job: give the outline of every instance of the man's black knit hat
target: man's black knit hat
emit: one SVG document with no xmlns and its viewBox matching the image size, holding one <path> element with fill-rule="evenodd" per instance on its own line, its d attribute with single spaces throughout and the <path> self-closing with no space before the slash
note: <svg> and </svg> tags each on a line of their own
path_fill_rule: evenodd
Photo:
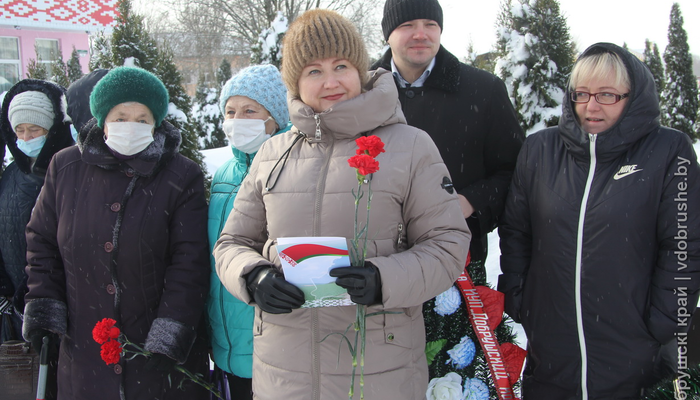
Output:
<svg viewBox="0 0 700 400">
<path fill-rule="evenodd" d="M 383 17 L 381 24 L 385 40 L 387 40 L 394 29 L 405 22 L 417 19 L 427 19 L 436 21 L 442 32 L 443 26 L 443 14 L 442 9 L 437 0 L 387 0 L 384 7 Z"/>
</svg>

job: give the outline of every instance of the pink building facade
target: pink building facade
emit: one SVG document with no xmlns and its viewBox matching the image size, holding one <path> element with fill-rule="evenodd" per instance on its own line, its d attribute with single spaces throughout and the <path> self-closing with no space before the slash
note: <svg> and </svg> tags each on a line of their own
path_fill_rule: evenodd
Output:
<svg viewBox="0 0 700 400">
<path fill-rule="evenodd" d="M 98 31 L 110 32 L 117 15 L 116 9 L 118 0 L 0 0 L 0 92 L 4 91 L 20 80 L 26 78 L 29 61 L 40 59 L 44 63 L 51 63 L 60 53 L 65 63 L 70 59 L 74 47 L 77 51 L 83 72 L 88 72 L 90 52 L 90 35 Z"/>
</svg>

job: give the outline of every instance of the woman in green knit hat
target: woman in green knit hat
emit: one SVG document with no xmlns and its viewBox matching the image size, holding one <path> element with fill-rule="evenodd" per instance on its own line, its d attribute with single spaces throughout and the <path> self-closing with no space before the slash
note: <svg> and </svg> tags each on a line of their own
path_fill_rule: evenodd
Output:
<svg viewBox="0 0 700 400">
<path fill-rule="evenodd" d="M 209 283 L 206 223 L 207 213 L 202 171 L 197 164 L 178 153 L 181 140 L 180 132 L 165 120 L 169 105 L 167 90 L 156 76 L 140 68 L 120 67 L 109 72 L 96 85 L 90 97 L 90 107 L 93 118 L 79 130 L 79 144 L 57 154 L 49 165 L 45 184 L 27 228 L 28 288 L 23 334 L 26 339 L 37 343 L 47 335 L 52 343 L 60 340 L 58 383 L 59 399 L 208 399 L 208 392 L 190 381 L 181 382 L 184 376 L 172 368 L 179 363 L 192 373 L 209 372 L 202 314 Z M 152 356 L 123 357 L 109 365 L 101 357 L 101 348 L 92 335 L 93 326 L 104 318 L 111 318 L 128 340 L 145 348 Z"/>
</svg>

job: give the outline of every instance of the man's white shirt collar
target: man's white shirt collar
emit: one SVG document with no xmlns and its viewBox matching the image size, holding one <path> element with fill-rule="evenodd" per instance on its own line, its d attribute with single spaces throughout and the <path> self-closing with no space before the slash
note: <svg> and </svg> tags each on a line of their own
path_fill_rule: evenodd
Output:
<svg viewBox="0 0 700 400">
<path fill-rule="evenodd" d="M 394 62 L 392 57 L 391 62 L 392 74 L 398 78 L 399 84 L 403 89 L 410 85 L 410 87 L 422 87 L 426 80 L 429 76 L 435 64 L 435 58 L 433 58 L 430 64 L 419 78 L 414 82 L 409 84 L 409 82 L 404 79 L 399 72 Z"/>
</svg>

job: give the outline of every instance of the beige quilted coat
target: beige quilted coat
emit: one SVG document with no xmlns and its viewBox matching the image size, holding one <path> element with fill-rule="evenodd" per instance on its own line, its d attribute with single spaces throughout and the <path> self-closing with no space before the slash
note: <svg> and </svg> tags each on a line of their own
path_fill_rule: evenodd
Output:
<svg viewBox="0 0 700 400">
<path fill-rule="evenodd" d="M 386 153 L 379 155 L 380 170 L 372 176 L 372 197 L 367 258 L 380 269 L 384 305 L 370 306 L 368 313 L 386 310 L 396 313 L 368 316 L 365 367 L 365 399 L 370 400 L 424 400 L 428 381 L 422 303 L 449 288 L 463 270 L 471 236 L 460 209 L 456 195 L 440 187 L 444 177 L 449 176 L 436 147 L 426 133 L 405 124 L 393 79 L 389 72 L 380 69 L 369 82 L 369 90 L 318 115 L 298 99 L 289 99 L 290 113 L 294 127 L 291 131 L 268 140 L 257 154 L 234 204 L 234 208 L 214 249 L 217 271 L 226 288 L 241 301 L 253 303 L 245 287 L 245 275 L 258 265 L 280 264 L 275 247 L 275 238 L 301 236 L 339 236 L 349 238 L 353 236 L 354 200 L 351 192 L 357 185 L 355 170 L 346 162 L 357 150 L 354 140 L 363 133 L 378 135 L 385 144 Z M 355 318 L 355 306 L 295 310 L 290 314 L 273 315 L 256 308 L 254 332 L 253 389 L 257 400 L 321 400 L 346 398 L 350 385 L 351 358 L 347 347 L 335 333 L 343 333 Z M 275 165 L 291 146 L 286 164 Z M 296 135 L 306 136 L 292 146 Z M 360 386 L 356 383 L 356 398 Z"/>
</svg>

